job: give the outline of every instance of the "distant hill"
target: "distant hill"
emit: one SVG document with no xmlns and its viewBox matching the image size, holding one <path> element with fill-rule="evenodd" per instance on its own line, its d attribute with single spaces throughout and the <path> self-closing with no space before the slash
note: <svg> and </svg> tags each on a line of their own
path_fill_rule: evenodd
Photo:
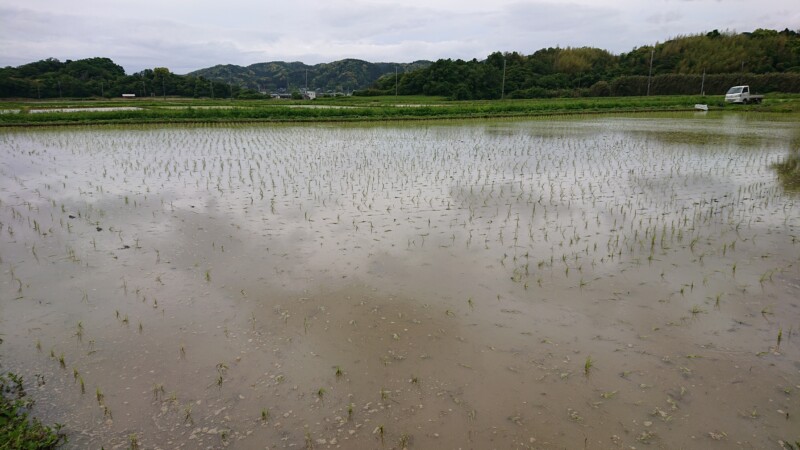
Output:
<svg viewBox="0 0 800 450">
<path fill-rule="evenodd" d="M 396 69 L 400 74 L 428 67 L 432 62 L 422 60 L 411 63 L 373 63 L 356 59 L 346 59 L 338 61 L 313 65 L 307 65 L 301 62 L 286 62 L 278 61 L 253 64 L 245 67 L 234 65 L 219 65 L 194 71 L 188 75 L 231 84 L 257 91 L 268 92 L 288 92 L 306 87 L 310 90 L 325 92 L 348 92 L 367 88 L 382 76 L 389 74 L 393 76 Z"/>
</svg>

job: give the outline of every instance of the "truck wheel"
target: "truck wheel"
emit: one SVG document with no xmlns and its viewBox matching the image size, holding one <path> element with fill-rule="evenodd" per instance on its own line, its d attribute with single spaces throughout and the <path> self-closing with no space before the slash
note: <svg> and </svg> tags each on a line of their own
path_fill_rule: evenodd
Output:
<svg viewBox="0 0 800 450">
<path fill-rule="evenodd" d="M 744 105 L 746 105 L 750 102 L 749 101 L 748 99 L 744 99 L 743 102 Z"/>
</svg>

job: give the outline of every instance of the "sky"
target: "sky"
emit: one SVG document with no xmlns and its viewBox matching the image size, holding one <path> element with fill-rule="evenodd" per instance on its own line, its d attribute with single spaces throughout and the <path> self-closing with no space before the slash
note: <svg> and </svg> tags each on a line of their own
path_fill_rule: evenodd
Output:
<svg viewBox="0 0 800 450">
<path fill-rule="evenodd" d="M 610 0 L 527 1 L 521 0 L 261 0 L 0 0 L 0 67 L 15 66 L 51 57 L 64 61 L 93 57 L 109 57 L 131 74 L 147 68 L 166 67 L 179 74 L 219 64 L 245 65 L 270 61 L 300 61 L 311 65 L 353 57 L 373 62 L 407 62 L 445 58 L 482 59 L 494 51 L 516 51 L 527 55 L 546 47 L 598 47 L 617 54 L 682 35 L 719 30 L 746 32 L 759 28 L 800 30 L 800 7 L 797 0 Z"/>
</svg>

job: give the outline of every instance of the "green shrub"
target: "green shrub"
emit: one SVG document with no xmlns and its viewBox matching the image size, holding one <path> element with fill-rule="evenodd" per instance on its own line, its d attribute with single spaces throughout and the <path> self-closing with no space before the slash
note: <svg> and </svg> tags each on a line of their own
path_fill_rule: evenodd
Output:
<svg viewBox="0 0 800 450">
<path fill-rule="evenodd" d="M 44 425 L 36 418 L 29 417 L 29 412 L 34 402 L 28 399 L 24 390 L 22 377 L 9 372 L 0 376 L 0 449 L 23 449 L 27 450 L 42 449 L 54 449 L 67 440 L 65 435 L 60 432 L 61 425 L 57 424 L 52 428 Z"/>
</svg>

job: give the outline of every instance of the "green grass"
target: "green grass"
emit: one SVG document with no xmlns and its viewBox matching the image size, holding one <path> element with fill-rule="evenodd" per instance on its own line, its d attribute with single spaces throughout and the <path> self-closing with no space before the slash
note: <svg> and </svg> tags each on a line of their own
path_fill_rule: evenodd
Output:
<svg viewBox="0 0 800 450">
<path fill-rule="evenodd" d="M 27 398 L 23 385 L 22 378 L 10 372 L 0 375 L 0 449 L 51 449 L 56 448 L 66 440 L 66 436 L 60 432 L 61 424 L 50 427 L 42 424 L 39 419 L 29 416 L 30 409 L 33 405 L 33 401 Z"/>
<path fill-rule="evenodd" d="M 482 118 L 620 112 L 687 111 L 696 103 L 707 103 L 712 111 L 800 112 L 800 96 L 785 94 L 772 94 L 760 105 L 725 105 L 720 96 L 668 96 L 494 100 L 461 102 L 447 101 L 437 97 L 410 96 L 406 97 L 341 97 L 307 101 L 261 100 L 242 101 L 197 99 L 134 100 L 27 102 L 0 102 L 0 109 L 66 108 L 135 106 L 142 109 L 131 111 L 100 111 L 0 114 L 0 126 L 28 126 L 61 124 L 65 125 L 194 122 L 330 122 Z"/>
<path fill-rule="evenodd" d="M 800 152 L 796 149 L 783 160 L 772 165 L 773 169 L 775 169 L 782 184 L 786 190 L 798 192 L 800 189 Z"/>
</svg>

